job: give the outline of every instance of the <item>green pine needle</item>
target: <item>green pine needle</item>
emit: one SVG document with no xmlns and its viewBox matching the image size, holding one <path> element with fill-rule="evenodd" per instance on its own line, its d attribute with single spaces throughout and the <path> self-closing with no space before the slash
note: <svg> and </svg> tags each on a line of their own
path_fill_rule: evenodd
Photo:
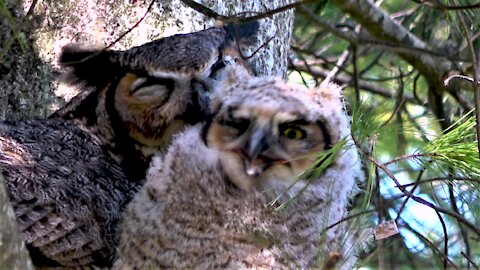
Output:
<svg viewBox="0 0 480 270">
<path fill-rule="evenodd" d="M 458 175 L 466 177 L 480 177 L 480 163 L 475 131 L 476 123 L 475 117 L 470 110 L 470 112 L 457 121 L 450 127 L 446 130 L 444 134 L 431 141 L 419 150 L 419 153 L 429 157 L 428 163 L 423 162 L 425 166 L 431 167 L 432 165 L 441 171 L 445 171 L 445 168 L 452 168 Z"/>
<path fill-rule="evenodd" d="M 276 208 L 277 211 L 283 210 L 295 200 L 308 188 L 312 181 L 318 178 L 333 162 L 340 153 L 346 146 L 346 141 L 347 140 L 343 139 L 338 142 L 331 148 L 327 150 L 316 153 L 316 161 L 314 165 L 309 169 L 304 172 L 298 176 L 296 180 L 285 190 L 274 199 L 269 205 L 272 206 L 279 201 L 281 197 L 293 187 L 297 182 L 301 180 L 305 180 L 306 184 L 302 188 L 302 189 L 293 196 Z"/>
</svg>

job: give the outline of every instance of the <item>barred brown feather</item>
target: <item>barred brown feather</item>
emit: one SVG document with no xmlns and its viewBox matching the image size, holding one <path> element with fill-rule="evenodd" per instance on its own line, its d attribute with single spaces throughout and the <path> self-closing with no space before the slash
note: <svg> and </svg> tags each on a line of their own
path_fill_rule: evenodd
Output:
<svg viewBox="0 0 480 270">
<path fill-rule="evenodd" d="M 21 230 L 27 245 L 33 254 L 32 258 L 37 266 L 79 266 L 86 265 L 109 266 L 115 251 L 117 225 L 120 220 L 123 208 L 140 186 L 128 180 L 122 170 L 100 146 L 100 140 L 85 127 L 68 121 L 50 119 L 52 120 L 30 120 L 0 123 L 0 168 L 3 172 L 8 193 Z"/>
</svg>

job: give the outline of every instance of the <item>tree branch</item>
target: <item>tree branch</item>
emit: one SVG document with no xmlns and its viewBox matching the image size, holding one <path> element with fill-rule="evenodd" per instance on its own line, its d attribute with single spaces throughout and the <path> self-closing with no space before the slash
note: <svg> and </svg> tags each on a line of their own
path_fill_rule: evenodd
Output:
<svg viewBox="0 0 480 270">
<path fill-rule="evenodd" d="M 433 2 L 429 1 L 417 0 L 411 0 L 421 5 L 423 5 L 434 9 L 443 10 L 441 11 L 450 10 L 459 10 L 472 9 L 476 9 L 480 8 L 480 2 L 471 4 L 463 5 L 458 6 L 446 5 L 438 1 Z"/>
<path fill-rule="evenodd" d="M 419 232 L 413 229 L 407 222 L 402 219 L 400 219 L 402 225 L 406 227 L 434 251 L 441 255 L 441 257 L 445 260 L 452 266 L 456 269 L 460 269 L 454 262 L 449 259 L 447 255 L 437 248 L 437 246 Z"/>
<path fill-rule="evenodd" d="M 246 17 L 242 17 L 240 16 L 250 12 L 243 12 L 240 14 L 233 15 L 231 16 L 227 16 L 219 14 L 212 10 L 192 0 L 181 0 L 184 4 L 208 17 L 221 21 L 225 23 L 238 23 L 249 22 L 259 20 L 265 18 L 271 17 L 276 14 L 295 8 L 307 3 L 315 1 L 313 0 L 307 0 L 296 2 L 274 9 L 263 12 L 251 12 L 252 13 L 256 13 L 257 15 Z"/>
<path fill-rule="evenodd" d="M 227 19 L 227 17 L 219 14 L 211 9 L 206 7 L 203 5 L 196 2 L 192 0 L 181 0 L 184 4 L 198 12 L 210 18 L 223 21 Z"/>
<path fill-rule="evenodd" d="M 381 169 L 388 175 L 388 177 L 392 179 L 399 190 L 405 194 L 405 195 L 411 197 L 415 201 L 426 206 L 431 208 L 436 211 L 446 214 L 456 219 L 464 224 L 479 236 L 480 236 L 480 228 L 478 228 L 467 220 L 462 216 L 456 213 L 440 207 L 420 197 L 416 196 L 409 191 L 401 185 L 397 178 L 382 164 L 370 156 L 366 156 L 373 164 Z"/>
<path fill-rule="evenodd" d="M 103 49 L 102 51 L 104 51 L 112 47 L 113 46 L 128 34 L 134 29 L 144 20 L 151 10 L 153 6 L 153 4 L 157 1 L 153 0 L 152 0 L 149 5 L 144 15 L 131 27 L 126 31 L 123 33 L 116 39 Z M 92 55 L 91 57 L 93 57 Z"/>
<path fill-rule="evenodd" d="M 11 206 L 9 200 L 8 194 L 4 185 L 4 180 L 1 171 L 0 174 L 0 264 L 3 269 L 25 269 L 27 270 L 34 269 L 27 251 L 24 244 L 21 233 L 18 230 L 18 226 Z"/>
<path fill-rule="evenodd" d="M 480 85 L 478 82 L 480 78 L 477 68 L 478 68 L 474 49 L 472 39 L 465 22 L 461 13 L 457 10 L 456 14 L 459 20 L 460 27 L 462 31 L 466 38 L 471 59 L 472 62 L 473 76 L 472 86 L 474 94 L 475 112 L 476 117 L 477 145 L 478 150 L 479 154 L 479 160 L 480 158 Z"/>
<path fill-rule="evenodd" d="M 370 0 L 335 0 L 332 3 L 349 15 L 364 27 L 373 36 L 383 41 L 395 43 L 407 47 L 415 48 L 416 50 L 400 52 L 397 54 L 404 59 L 418 70 L 424 76 L 431 86 L 440 91 L 448 90 L 443 83 L 442 78 L 447 71 L 454 69 L 457 64 L 444 57 L 437 57 L 433 55 L 419 54 L 417 50 L 423 50 L 434 51 L 428 45 L 399 24 L 391 19 L 389 15 L 376 6 Z"/>
<path fill-rule="evenodd" d="M 379 86 L 376 84 L 365 81 L 359 79 L 358 84 L 359 88 L 363 89 L 370 92 L 374 94 L 380 95 L 389 98 L 394 98 L 397 96 L 394 92 Z M 293 61 L 291 64 L 298 70 L 310 73 L 311 71 L 312 76 L 317 77 L 323 78 L 328 77 L 329 71 L 320 68 L 316 66 L 311 66 L 308 68 L 302 63 L 298 61 Z M 353 80 L 350 76 L 339 74 L 332 81 L 338 84 L 346 84 L 353 87 Z M 405 101 L 415 104 L 421 105 L 418 100 L 416 100 L 413 96 L 405 94 L 404 97 Z"/>
</svg>

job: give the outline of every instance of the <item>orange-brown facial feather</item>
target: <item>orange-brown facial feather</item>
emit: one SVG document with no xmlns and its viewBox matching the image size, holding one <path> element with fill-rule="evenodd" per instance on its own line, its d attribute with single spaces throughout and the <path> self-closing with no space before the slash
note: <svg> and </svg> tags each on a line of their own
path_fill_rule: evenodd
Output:
<svg viewBox="0 0 480 270">
<path fill-rule="evenodd" d="M 223 156 L 222 162 L 226 168 L 235 174 L 230 179 L 240 188 L 248 189 L 261 183 L 262 179 L 267 175 L 275 174 L 275 178 L 294 180 L 299 174 L 313 166 L 316 160 L 315 154 L 330 147 L 330 137 L 319 121 L 310 121 L 297 114 L 295 106 L 291 110 L 284 108 L 281 112 L 278 107 L 259 104 L 255 106 L 235 107 L 237 106 L 221 108 L 210 124 L 206 140 L 208 145 L 219 150 Z"/>
<path fill-rule="evenodd" d="M 188 98 L 190 89 L 186 88 L 183 93 L 171 95 L 174 90 L 172 85 L 163 85 L 159 84 L 146 86 L 147 90 L 139 89 L 141 90 L 134 89 L 136 83 L 142 78 L 132 73 L 127 73 L 120 81 L 116 89 L 114 99 L 115 107 L 123 123 L 129 132 L 130 137 L 147 146 L 156 146 L 160 147 L 168 143 L 171 138 L 171 135 L 183 129 L 186 124 L 183 120 L 176 119 L 177 116 L 182 114 L 186 109 L 188 102 L 181 102 L 181 94 Z M 175 105 L 175 109 L 171 108 Z"/>
</svg>

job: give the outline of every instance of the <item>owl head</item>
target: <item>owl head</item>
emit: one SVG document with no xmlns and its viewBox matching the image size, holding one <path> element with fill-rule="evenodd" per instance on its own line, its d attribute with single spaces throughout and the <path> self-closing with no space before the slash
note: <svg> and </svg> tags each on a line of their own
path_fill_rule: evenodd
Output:
<svg viewBox="0 0 480 270">
<path fill-rule="evenodd" d="M 204 119 L 207 100 L 206 93 L 223 79 L 223 70 L 230 65 L 236 65 L 236 69 L 244 69 L 248 74 L 252 72 L 247 62 L 243 58 L 239 48 L 248 46 L 255 41 L 258 28 L 258 22 L 237 25 L 225 25 L 187 34 L 179 34 L 154 41 L 125 51 L 84 49 L 76 45 L 69 45 L 64 48 L 59 60 L 60 64 L 67 69 L 65 80 L 70 83 L 85 86 L 83 91 L 65 106 L 51 116 L 52 118 L 81 119 L 95 129 L 97 135 L 109 145 L 109 149 L 124 166 L 129 178 L 142 179 L 150 156 L 170 143 L 171 137 L 189 124 L 194 124 Z"/>
<path fill-rule="evenodd" d="M 210 107 L 212 116 L 205 128 L 205 141 L 208 146 L 218 151 L 222 165 L 231 181 L 238 187 L 245 190 L 266 185 L 271 181 L 283 181 L 291 183 L 296 180 L 298 176 L 314 165 L 317 160 L 315 153 L 329 149 L 336 143 L 349 134 L 349 123 L 348 118 L 344 112 L 340 89 L 334 85 L 328 85 L 312 89 L 307 89 L 301 86 L 287 83 L 277 78 L 238 76 L 239 80 L 221 86 L 213 93 Z"/>
</svg>

